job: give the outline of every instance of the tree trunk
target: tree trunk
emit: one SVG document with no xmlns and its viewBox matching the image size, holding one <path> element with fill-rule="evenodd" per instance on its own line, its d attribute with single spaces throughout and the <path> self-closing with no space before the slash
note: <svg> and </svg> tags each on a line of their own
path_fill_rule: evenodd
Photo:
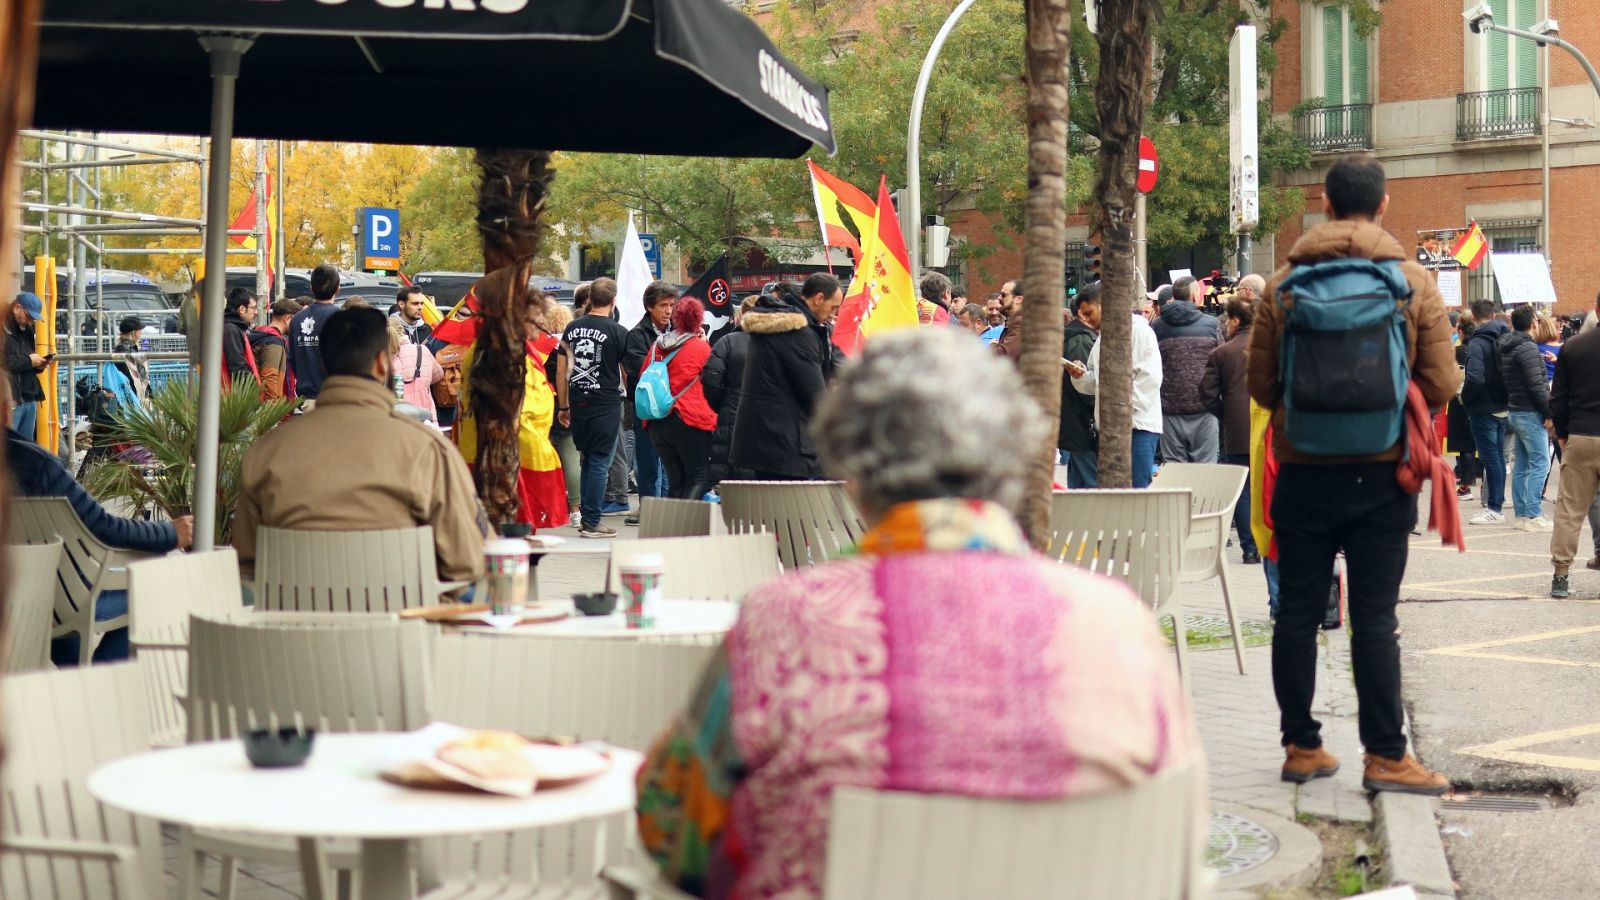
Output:
<svg viewBox="0 0 1600 900">
<path fill-rule="evenodd" d="M 1025 0 L 1026 32 L 1025 64 L 1029 191 L 1025 213 L 1024 278 L 1019 364 L 1027 394 L 1035 400 L 1049 422 L 1059 422 L 1060 406 L 1065 246 L 1066 157 L 1069 88 L 1067 70 L 1071 20 L 1070 0 Z M 1047 440 L 1037 447 L 1023 449 L 1031 461 L 1029 485 L 1017 517 L 1033 545 L 1043 550 L 1050 535 L 1050 501 L 1058 429 L 1051 427 Z"/>
<path fill-rule="evenodd" d="M 476 287 L 481 325 L 473 351 L 470 380 L 462 397 L 475 420 L 477 441 L 474 476 L 479 496 L 491 522 L 498 526 L 517 521 L 520 505 L 517 484 L 520 468 L 518 426 L 524 395 L 527 332 L 525 313 L 528 302 L 528 282 L 544 231 L 542 216 L 553 175 L 549 151 L 479 149 L 476 157 L 483 174 L 478 193 L 477 225 L 483 240 L 486 277 Z"/>
<path fill-rule="evenodd" d="M 1099 453 L 1099 487 L 1130 487 L 1132 482 L 1131 459 L 1132 417 L 1131 314 L 1137 290 L 1133 241 L 1138 147 L 1146 109 L 1150 53 L 1150 31 L 1156 0 L 1101 0 L 1097 36 L 1100 49 L 1100 64 L 1095 97 L 1100 130 L 1100 142 L 1095 199 L 1101 210 L 1102 266 L 1102 324 L 1098 375 Z"/>
</svg>

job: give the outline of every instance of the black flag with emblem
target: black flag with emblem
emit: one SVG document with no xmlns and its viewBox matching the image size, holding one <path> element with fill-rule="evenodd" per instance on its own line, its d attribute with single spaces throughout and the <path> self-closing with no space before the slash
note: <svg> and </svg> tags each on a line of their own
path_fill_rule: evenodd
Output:
<svg viewBox="0 0 1600 900">
<path fill-rule="evenodd" d="M 683 293 L 683 297 L 692 297 L 701 301 L 705 308 L 704 319 L 708 336 L 714 341 L 724 330 L 731 330 L 737 303 L 734 298 L 728 256 L 724 254 L 708 267 L 706 271 Z"/>
</svg>

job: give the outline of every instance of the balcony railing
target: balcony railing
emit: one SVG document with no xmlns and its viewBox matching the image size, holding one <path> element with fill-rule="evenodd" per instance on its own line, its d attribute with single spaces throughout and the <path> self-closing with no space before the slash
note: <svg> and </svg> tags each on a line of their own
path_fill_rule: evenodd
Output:
<svg viewBox="0 0 1600 900">
<path fill-rule="evenodd" d="M 1541 90 L 1535 87 L 1457 94 L 1457 141 L 1468 141 L 1537 135 L 1541 132 L 1539 116 L 1541 101 Z"/>
<path fill-rule="evenodd" d="M 1347 105 L 1315 107 L 1299 112 L 1295 122 L 1296 132 L 1313 153 L 1372 149 L 1372 104 L 1351 104 Z"/>
</svg>

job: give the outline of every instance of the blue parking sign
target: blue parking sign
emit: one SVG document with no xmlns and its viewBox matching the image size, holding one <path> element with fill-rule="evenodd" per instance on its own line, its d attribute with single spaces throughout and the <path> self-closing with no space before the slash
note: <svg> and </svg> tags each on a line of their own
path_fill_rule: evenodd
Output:
<svg viewBox="0 0 1600 900">
<path fill-rule="evenodd" d="M 642 233 L 638 235 L 644 254 L 652 272 L 653 278 L 660 279 L 662 270 L 660 245 L 653 233 Z"/>
<path fill-rule="evenodd" d="M 357 269 L 397 271 L 400 265 L 400 218 L 398 209 L 366 207 L 358 210 L 358 223 L 361 251 Z"/>
</svg>

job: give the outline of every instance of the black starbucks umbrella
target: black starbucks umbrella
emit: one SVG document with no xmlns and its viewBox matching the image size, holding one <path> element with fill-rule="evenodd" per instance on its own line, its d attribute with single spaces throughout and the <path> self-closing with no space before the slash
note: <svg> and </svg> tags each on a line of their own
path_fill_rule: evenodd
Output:
<svg viewBox="0 0 1600 900">
<path fill-rule="evenodd" d="M 721 0 L 44 0 L 34 123 L 45 128 L 210 135 L 213 147 L 227 147 L 235 134 L 266 138 L 722 156 L 799 157 L 814 144 L 835 151 L 826 90 L 782 56 L 753 21 Z M 196 547 L 208 550 L 215 530 L 223 278 L 207 279 L 203 309 L 196 487 Z M 205 255 L 208 273 L 224 271 L 230 154 L 213 153 L 207 194 Z"/>
</svg>

